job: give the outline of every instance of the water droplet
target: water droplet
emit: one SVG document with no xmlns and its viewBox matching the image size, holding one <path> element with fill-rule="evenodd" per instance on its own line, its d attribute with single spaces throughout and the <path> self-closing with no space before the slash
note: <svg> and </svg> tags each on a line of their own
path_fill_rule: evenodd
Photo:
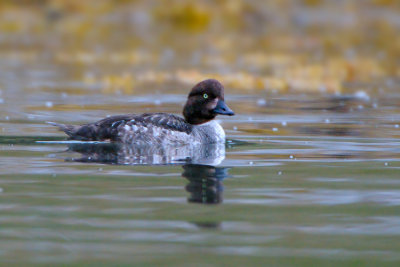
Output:
<svg viewBox="0 0 400 267">
<path fill-rule="evenodd" d="M 272 128 L 272 131 L 277 132 L 278 130 L 278 128 Z"/>
<path fill-rule="evenodd" d="M 281 124 L 283 125 L 281 126 L 287 126 L 287 122 L 285 121 L 284 120 Z"/>
<path fill-rule="evenodd" d="M 279 170 L 278 175 L 282 175 L 282 171 L 280 171 Z"/>
<path fill-rule="evenodd" d="M 399 124 L 397 124 L 393 126 L 396 128 L 399 128 Z"/>
<path fill-rule="evenodd" d="M 266 104 L 266 100 L 264 99 L 258 99 L 257 101 L 257 105 L 260 106 L 265 106 Z"/>
<path fill-rule="evenodd" d="M 354 93 L 354 97 L 361 100 L 368 101 L 370 100 L 370 96 L 364 91 L 358 91 Z"/>
<path fill-rule="evenodd" d="M 254 164 L 251 160 L 249 163 L 249 165 L 253 165 Z"/>
<path fill-rule="evenodd" d="M 388 162 L 385 162 L 384 165 L 387 166 L 388 166 Z"/>
<path fill-rule="evenodd" d="M 236 131 L 238 129 L 237 126 L 234 126 L 233 129 L 234 130 Z"/>
<path fill-rule="evenodd" d="M 294 158 L 293 155 L 290 155 L 289 158 L 292 159 Z"/>
<path fill-rule="evenodd" d="M 47 108 L 48 106 L 48 108 L 53 107 L 53 103 L 51 101 L 47 101 L 45 104 Z"/>
<path fill-rule="evenodd" d="M 330 120 L 329 119 L 325 119 L 325 123 L 330 123 Z"/>
</svg>

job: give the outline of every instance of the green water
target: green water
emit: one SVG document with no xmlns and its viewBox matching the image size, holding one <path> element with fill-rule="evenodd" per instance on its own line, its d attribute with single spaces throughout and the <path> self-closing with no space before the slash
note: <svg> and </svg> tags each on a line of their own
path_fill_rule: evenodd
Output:
<svg viewBox="0 0 400 267">
<path fill-rule="evenodd" d="M 1 136 L 0 199 L 0 251 L 2 264 L 65 264 L 96 265 L 102 263 L 147 265 L 253 265 L 258 264 L 316 266 L 397 266 L 400 260 L 400 218 L 398 212 L 400 204 L 399 156 L 400 146 L 397 136 L 400 131 L 391 119 L 398 118 L 397 107 L 390 104 L 376 108 L 365 102 L 364 108 L 340 113 L 332 112 L 315 113 L 315 106 L 332 98 L 304 96 L 302 100 L 293 101 L 289 96 L 273 97 L 274 101 L 269 107 L 253 105 L 252 114 L 242 114 L 243 98 L 233 95 L 226 99 L 239 115 L 222 120 L 228 136 L 225 158 L 218 166 L 188 164 L 156 165 L 119 165 L 115 162 L 99 163 L 99 157 L 84 162 L 86 146 L 73 150 L 68 144 L 40 143 L 35 141 L 62 141 L 63 135 L 50 126 L 35 120 L 21 121 L 3 121 L 3 131 L 15 134 Z M 95 144 L 90 147 L 106 147 L 96 151 L 97 155 L 110 155 L 110 145 Z M 340 105 L 349 107 L 359 100 L 350 97 Z M 44 135 L 27 136 L 26 130 Z M 246 103 L 256 102 L 258 98 L 248 98 Z M 45 116 L 53 116 L 51 112 L 45 112 Z M 386 99 L 375 99 L 383 103 Z M 164 109 L 162 104 L 156 110 Z"/>
</svg>

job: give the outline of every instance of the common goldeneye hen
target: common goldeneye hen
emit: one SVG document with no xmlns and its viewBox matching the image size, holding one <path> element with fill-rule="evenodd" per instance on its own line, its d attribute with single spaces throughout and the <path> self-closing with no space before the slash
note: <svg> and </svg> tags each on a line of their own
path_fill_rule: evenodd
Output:
<svg viewBox="0 0 400 267">
<path fill-rule="evenodd" d="M 225 133 L 222 127 L 213 119 L 218 115 L 227 115 L 231 116 L 235 113 L 224 103 L 224 88 L 220 82 L 214 79 L 207 79 L 195 85 L 192 89 L 183 110 L 183 114 L 184 118 L 171 114 L 161 113 L 147 113 L 139 115 L 132 114 L 111 116 L 93 123 L 86 124 L 79 126 L 61 124 L 49 122 L 51 124 L 57 126 L 68 135 L 70 140 L 95 141 L 101 141 L 108 140 L 120 142 L 127 144 L 148 145 L 162 145 L 193 144 L 198 143 L 203 144 L 225 142 Z"/>
</svg>

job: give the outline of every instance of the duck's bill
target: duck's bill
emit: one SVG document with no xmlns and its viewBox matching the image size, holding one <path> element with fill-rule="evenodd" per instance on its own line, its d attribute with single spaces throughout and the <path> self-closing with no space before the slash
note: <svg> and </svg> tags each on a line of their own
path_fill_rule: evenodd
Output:
<svg viewBox="0 0 400 267">
<path fill-rule="evenodd" d="M 233 111 L 229 108 L 223 100 L 219 100 L 217 103 L 217 105 L 213 111 L 216 114 L 224 115 L 228 115 L 230 116 L 235 115 Z"/>
</svg>

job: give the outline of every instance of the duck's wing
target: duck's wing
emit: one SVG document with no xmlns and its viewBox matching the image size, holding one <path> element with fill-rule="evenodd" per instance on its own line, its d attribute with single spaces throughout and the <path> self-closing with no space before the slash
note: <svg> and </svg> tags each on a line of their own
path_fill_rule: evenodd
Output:
<svg viewBox="0 0 400 267">
<path fill-rule="evenodd" d="M 186 122 L 183 118 L 172 114 L 160 113 L 145 113 L 132 119 L 125 124 L 130 125 L 134 125 L 138 127 L 149 127 L 151 126 L 174 131 L 187 133 L 188 135 L 192 130 L 192 126 Z"/>
<path fill-rule="evenodd" d="M 191 137 L 190 133 L 191 133 L 193 127 L 182 118 L 174 115 L 161 113 L 152 113 L 150 114 L 144 114 L 136 117 L 118 126 L 118 140 L 124 143 L 141 145 L 182 144 L 186 144 L 190 143 Z"/>
</svg>

